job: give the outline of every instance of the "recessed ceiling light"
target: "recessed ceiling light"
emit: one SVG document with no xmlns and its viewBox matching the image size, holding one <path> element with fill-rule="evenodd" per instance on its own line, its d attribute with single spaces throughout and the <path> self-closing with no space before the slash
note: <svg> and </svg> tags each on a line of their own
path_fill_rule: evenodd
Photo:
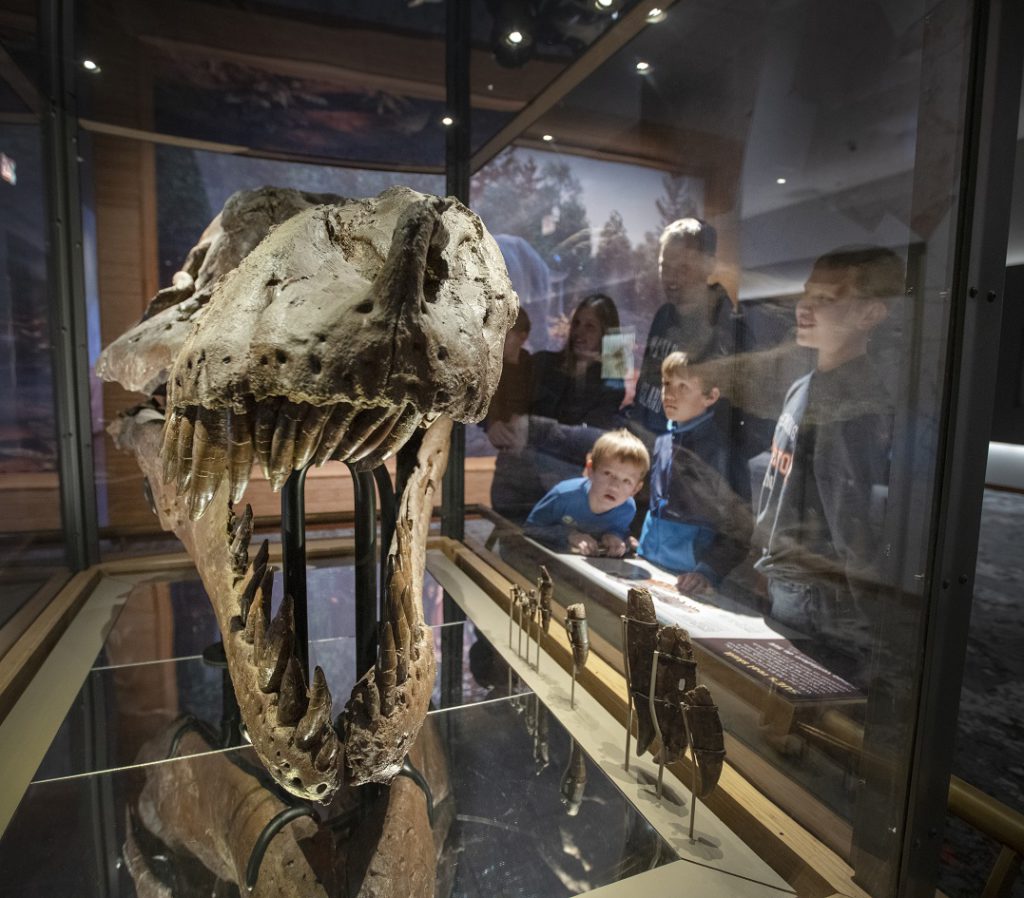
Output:
<svg viewBox="0 0 1024 898">
<path fill-rule="evenodd" d="M 546 142 L 550 142 L 554 140 L 553 135 L 549 134 L 546 134 L 542 135 L 542 140 Z"/>
<path fill-rule="evenodd" d="M 83 68 L 92 73 L 97 73 L 101 71 L 100 66 L 94 61 L 90 59 L 83 59 L 82 64 Z"/>
<path fill-rule="evenodd" d="M 597 8 L 602 9 L 607 9 L 611 8 L 614 4 L 616 0 L 594 0 L 594 4 Z"/>
<path fill-rule="evenodd" d="M 780 185 L 783 185 L 787 183 L 787 179 L 783 177 L 779 177 L 776 179 L 776 183 Z"/>
<path fill-rule="evenodd" d="M 667 16 L 667 12 L 659 7 L 654 7 L 647 14 L 646 19 L 649 24 L 654 24 L 659 23 L 665 20 Z"/>
<path fill-rule="evenodd" d="M 648 74 L 651 70 L 651 66 L 649 62 L 641 60 L 637 62 L 635 67 L 637 72 L 641 74 Z"/>
<path fill-rule="evenodd" d="M 518 30 L 514 30 L 507 33 L 506 40 L 509 44 L 518 45 L 522 43 L 524 38 L 522 32 Z"/>
<path fill-rule="evenodd" d="M 454 123 L 454 119 L 450 116 L 444 116 L 441 120 L 442 124 L 447 127 L 452 125 Z"/>
</svg>

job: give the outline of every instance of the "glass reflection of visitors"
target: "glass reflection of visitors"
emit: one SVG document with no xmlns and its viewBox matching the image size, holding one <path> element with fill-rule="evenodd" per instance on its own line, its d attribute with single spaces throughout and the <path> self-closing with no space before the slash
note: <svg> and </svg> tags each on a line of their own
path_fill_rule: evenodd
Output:
<svg viewBox="0 0 1024 898">
<path fill-rule="evenodd" d="M 816 369 L 791 385 L 775 429 L 770 460 L 759 498 L 754 542 L 761 554 L 755 566 L 767 577 L 772 618 L 812 637 L 821 660 L 857 680 L 863 673 L 863 663 L 870 648 L 867 630 L 872 617 L 879 575 L 881 486 L 887 484 L 894 412 L 889 388 L 867 350 L 870 337 L 887 319 L 891 302 L 904 291 L 904 264 L 894 252 L 880 247 L 849 247 L 830 252 L 817 260 L 796 308 L 797 343 L 817 351 Z"/>
<path fill-rule="evenodd" d="M 636 545 L 628 533 L 637 509 L 633 497 L 642 485 L 650 464 L 647 451 L 640 439 L 623 429 L 600 435 L 587 457 L 583 477 L 569 479 L 555 485 L 531 511 L 525 526 L 525 533 L 557 551 L 567 551 L 587 556 L 604 555 L 620 558 Z"/>
<path fill-rule="evenodd" d="M 521 440 L 515 428 L 525 426 L 532 390 L 532 358 L 524 347 L 531 331 L 531 321 L 524 307 L 520 307 L 516 321 L 505 337 L 502 374 L 483 425 L 492 446 L 498 450 L 491 487 L 491 504 L 496 511 L 512 520 L 523 520 L 530 509 L 530 502 L 520 502 L 517 483 L 523 464 L 520 458 Z"/>
<path fill-rule="evenodd" d="M 677 587 L 683 593 L 700 593 L 717 584 L 748 555 L 752 521 L 748 503 L 736 494 L 729 483 L 732 450 L 720 428 L 714 423 L 714 408 L 721 395 L 710 371 L 691 366 L 685 352 L 671 353 L 662 364 L 662 402 L 670 430 L 656 440 L 650 479 L 650 501 L 639 543 L 638 554 L 662 568 L 678 574 Z"/>
<path fill-rule="evenodd" d="M 567 340 L 562 350 L 537 352 L 534 356 L 534 384 L 530 414 L 552 419 L 564 424 L 584 424 L 605 429 L 611 428 L 625 395 L 622 379 L 604 378 L 602 355 L 603 339 L 610 331 L 619 327 L 619 315 L 614 301 L 606 294 L 596 293 L 585 297 L 576 308 L 572 316 Z"/>
<path fill-rule="evenodd" d="M 743 320 L 721 284 L 710 282 L 716 263 L 717 233 L 713 226 L 698 218 L 688 217 L 674 221 L 665 228 L 659 239 L 659 278 L 666 302 L 656 312 L 651 325 L 639 374 L 634 402 L 628 416 L 632 428 L 643 428 L 654 437 L 665 432 L 667 422 L 661 403 L 661 363 L 672 352 L 685 351 L 692 362 L 701 362 L 716 356 L 730 355 L 745 348 L 747 340 Z"/>
</svg>

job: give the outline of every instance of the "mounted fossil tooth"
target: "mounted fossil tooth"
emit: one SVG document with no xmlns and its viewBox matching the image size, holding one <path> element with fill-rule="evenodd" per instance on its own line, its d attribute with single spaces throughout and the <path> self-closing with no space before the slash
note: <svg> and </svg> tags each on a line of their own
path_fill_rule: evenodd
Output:
<svg viewBox="0 0 1024 898">
<path fill-rule="evenodd" d="M 334 455 L 339 443 L 346 433 L 350 422 L 359 410 L 353 405 L 346 402 L 339 402 L 333 408 L 324 424 L 319 445 L 314 452 L 313 459 L 315 465 L 320 466 Z"/>
<path fill-rule="evenodd" d="M 253 459 L 252 424 L 249 413 L 234 411 L 230 414 L 228 423 L 229 457 L 229 469 L 231 485 L 231 498 L 234 503 L 240 502 L 250 479 Z"/>
<path fill-rule="evenodd" d="M 164 482 L 177 482 L 179 457 L 177 451 L 182 423 L 182 415 L 175 409 L 171 409 L 166 418 L 161 449 L 161 456 L 163 460 L 162 474 Z"/>
<path fill-rule="evenodd" d="M 267 616 L 261 603 L 257 603 L 251 608 L 245 623 L 245 627 L 242 639 L 249 645 L 254 646 L 254 655 L 258 653 L 260 647 L 265 640 L 267 625 Z"/>
<path fill-rule="evenodd" d="M 390 715 L 394 709 L 396 697 L 397 675 L 397 655 L 392 626 L 391 622 L 385 621 L 381 627 L 381 641 L 377 664 L 377 679 L 378 687 L 381 697 L 381 710 L 384 715 Z"/>
<path fill-rule="evenodd" d="M 567 606 L 565 625 L 572 649 L 574 666 L 578 670 L 584 670 L 589 657 L 589 636 L 586 609 L 582 602 Z"/>
<path fill-rule="evenodd" d="M 258 589 L 262 592 L 268 611 L 270 595 L 272 591 L 272 569 L 268 569 L 269 541 L 264 539 L 250 568 L 250 575 L 239 597 L 239 615 L 243 624 L 247 623 L 250 607 Z M 264 582 L 269 573 L 270 579 L 269 584 Z"/>
<path fill-rule="evenodd" d="M 341 745 L 336 735 L 333 730 L 327 730 L 323 744 L 317 753 L 315 760 L 315 768 L 322 772 L 336 768 L 341 750 Z"/>
<path fill-rule="evenodd" d="M 271 465 L 274 430 L 276 429 L 278 408 L 281 402 L 281 397 L 269 397 L 258 404 L 256 411 L 253 432 L 253 444 L 254 454 L 262 469 L 265 477 L 269 480 L 271 476 Z"/>
<path fill-rule="evenodd" d="M 293 470 L 299 424 L 305 413 L 304 405 L 285 400 L 280 405 L 272 439 L 270 462 L 270 480 L 272 488 L 276 491 L 282 487 Z"/>
<path fill-rule="evenodd" d="M 702 799 L 706 798 L 714 789 L 720 777 L 725 757 L 723 729 L 718 710 L 709 691 L 706 686 L 700 685 L 683 695 L 683 711 L 689 731 L 694 752 L 698 778 L 697 796 Z"/>
<path fill-rule="evenodd" d="M 194 433 L 194 425 L 196 420 L 197 408 L 193 406 L 186 409 L 180 417 L 180 424 L 178 428 L 178 440 L 176 452 L 177 464 L 176 488 L 179 495 L 184 494 L 192 474 L 192 456 Z"/>
<path fill-rule="evenodd" d="M 238 575 L 243 575 L 248 566 L 248 549 L 253 531 L 253 514 L 251 505 L 247 504 L 242 516 L 232 522 L 232 539 L 230 550 L 234 572 Z"/>
<path fill-rule="evenodd" d="M 294 614 L 293 601 L 291 595 L 285 595 L 277 614 L 267 629 L 265 641 L 258 643 L 257 672 L 257 682 L 261 692 L 270 693 L 278 690 L 294 646 Z"/>
<path fill-rule="evenodd" d="M 657 644 L 657 621 L 652 596 L 646 588 L 635 587 L 628 590 L 624 651 L 627 657 L 630 689 L 637 718 L 636 752 L 639 757 L 645 753 L 655 735 L 655 729 L 650 716 L 648 699 L 654 651 Z"/>
<path fill-rule="evenodd" d="M 315 668 L 312 686 L 310 690 L 308 709 L 295 728 L 295 741 L 300 748 L 307 749 L 317 743 L 325 729 L 330 730 L 332 698 L 322 669 L 319 666 Z"/>
<path fill-rule="evenodd" d="M 364 409 L 357 414 L 336 447 L 334 455 L 342 461 L 348 461 L 355 450 L 376 433 L 378 429 L 383 430 L 389 427 L 392 408 L 385 406 Z"/>
<path fill-rule="evenodd" d="M 331 406 L 310 406 L 306 411 L 296 436 L 294 466 L 298 470 L 304 468 L 311 460 L 319 444 L 325 425 L 329 418 L 332 410 Z"/>
<path fill-rule="evenodd" d="M 696 686 L 696 663 L 693 659 L 693 652 L 688 633 L 679 626 L 661 626 L 657 635 L 658 669 L 655 675 L 656 713 L 662 737 L 665 762 L 675 761 L 686 752 L 686 730 L 681 707 L 684 693 Z"/>
<path fill-rule="evenodd" d="M 289 659 L 280 685 L 277 709 L 277 722 L 279 726 L 288 727 L 297 725 L 308 709 L 308 699 L 305 675 L 302 665 L 297 656 L 293 654 Z"/>
<path fill-rule="evenodd" d="M 542 564 L 540 567 L 540 577 L 538 581 L 539 599 L 539 606 L 541 618 L 541 625 L 544 632 L 548 633 L 551 617 L 551 609 L 554 589 L 554 585 L 551 577 L 546 567 Z"/>
<path fill-rule="evenodd" d="M 200 407 L 197 413 L 194 431 L 192 454 L 192 471 L 188 485 L 190 518 L 196 520 L 203 513 L 216 492 L 226 471 L 227 426 L 225 410 L 211 410 Z"/>
</svg>

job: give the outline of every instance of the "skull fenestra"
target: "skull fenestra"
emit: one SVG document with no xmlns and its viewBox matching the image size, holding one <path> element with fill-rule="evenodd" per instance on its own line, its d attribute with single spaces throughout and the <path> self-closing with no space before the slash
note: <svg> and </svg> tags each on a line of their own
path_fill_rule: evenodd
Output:
<svg viewBox="0 0 1024 898">
<path fill-rule="evenodd" d="M 425 716 L 434 678 L 433 646 L 420 604 L 427 528 L 446 462 L 451 422 L 481 419 L 500 376 L 502 344 L 518 309 L 498 247 L 475 215 L 460 203 L 394 187 L 374 198 L 353 200 L 265 188 L 234 195 L 205 233 L 170 286 L 156 296 L 142 321 L 107 348 L 96 368 L 102 377 L 151 394 L 151 401 L 111 426 L 118 444 L 136 453 L 163 525 L 178 534 L 196 563 L 220 625 L 230 672 L 248 734 L 263 763 L 286 789 L 303 798 L 327 801 L 340 784 L 390 780 L 398 772 Z M 337 725 L 332 721 L 330 692 L 318 667 L 309 686 L 295 651 L 292 605 L 286 596 L 272 619 L 267 543 L 249 557 L 252 511 L 237 512 L 255 460 L 277 490 L 295 469 L 334 458 L 371 470 L 399 449 L 418 430 L 424 430 L 415 468 L 406 482 L 388 555 L 378 661 L 358 682 Z"/>
</svg>

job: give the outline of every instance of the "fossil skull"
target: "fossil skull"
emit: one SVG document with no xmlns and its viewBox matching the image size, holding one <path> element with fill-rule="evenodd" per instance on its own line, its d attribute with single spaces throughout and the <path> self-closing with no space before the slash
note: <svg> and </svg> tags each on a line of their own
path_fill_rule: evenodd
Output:
<svg viewBox="0 0 1024 898">
<path fill-rule="evenodd" d="M 376 198 L 309 206 L 279 221 L 269 214 L 256 225 L 268 232 L 247 255 L 224 244 L 225 222 L 240 218 L 237 207 L 204 235 L 210 242 L 198 274 L 212 257 L 240 262 L 211 281 L 186 273 L 170 302 L 154 300 L 150 315 L 106 350 L 97 369 L 107 379 L 155 393 L 166 376 L 166 400 L 127 416 L 113 427 L 118 444 L 136 452 L 164 526 L 175 531 L 191 553 L 216 611 L 243 719 L 257 753 L 283 786 L 301 797 L 326 801 L 342 782 L 387 781 L 395 775 L 424 718 L 434 678 L 433 646 L 420 608 L 425 544 L 434 496 L 445 468 L 451 420 L 479 421 L 498 382 L 504 336 L 516 317 L 517 303 L 496 244 L 473 213 L 457 202 L 394 187 Z M 266 543 L 250 558 L 251 512 L 236 515 L 255 458 L 276 490 L 295 469 L 334 458 L 361 469 L 373 469 L 401 447 L 419 427 L 427 430 L 401 499 L 395 536 L 389 552 L 378 663 L 357 683 L 337 731 L 331 721 L 331 695 L 318 668 L 309 687 L 294 650 L 294 624 L 289 596 L 270 619 L 271 578 Z M 172 360 L 155 336 L 162 326 L 172 346 Z M 161 317 L 187 315 L 188 332 Z"/>
</svg>

